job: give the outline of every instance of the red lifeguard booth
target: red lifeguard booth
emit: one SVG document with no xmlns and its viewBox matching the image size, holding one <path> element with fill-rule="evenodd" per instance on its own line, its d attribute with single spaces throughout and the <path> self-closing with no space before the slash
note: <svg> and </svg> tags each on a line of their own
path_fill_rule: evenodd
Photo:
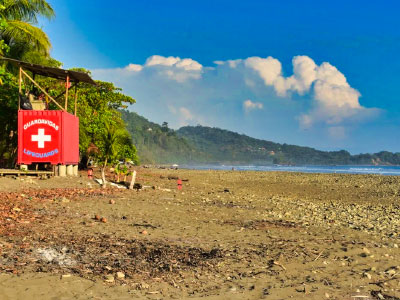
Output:
<svg viewBox="0 0 400 300">
<path fill-rule="evenodd" d="M 6 58 L 1 58 L 19 67 L 19 92 L 18 117 L 18 157 L 17 162 L 22 169 L 28 169 L 28 165 L 43 163 L 50 164 L 54 166 L 55 175 L 65 176 L 66 175 L 77 175 L 78 171 L 79 155 L 79 118 L 76 116 L 77 112 L 77 83 L 82 82 L 95 85 L 95 83 L 89 75 L 85 73 L 44 66 Z M 46 90 L 39 85 L 35 80 L 36 75 L 54 78 L 65 81 L 65 91 L 56 97 L 51 97 Z M 30 98 L 22 92 L 22 82 L 28 79 L 46 100 Z M 74 113 L 68 112 L 68 96 L 70 88 L 75 88 L 74 93 Z M 54 103 L 60 110 L 48 110 L 48 102 Z M 65 99 L 63 106 L 55 100 L 61 97 Z M 28 75 L 27 71 L 31 72 L 32 76 Z"/>
</svg>

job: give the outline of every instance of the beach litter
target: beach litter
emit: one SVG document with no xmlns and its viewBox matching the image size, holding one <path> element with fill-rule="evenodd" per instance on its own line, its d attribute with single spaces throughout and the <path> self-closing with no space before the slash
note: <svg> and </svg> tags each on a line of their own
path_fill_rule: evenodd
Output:
<svg viewBox="0 0 400 300">
<path fill-rule="evenodd" d="M 67 254 L 68 250 L 65 246 L 59 251 L 53 248 L 40 248 L 36 249 L 36 253 L 41 260 L 48 263 L 54 263 L 59 265 L 60 266 L 66 266 L 68 267 L 76 265 L 76 261 L 74 260 Z"/>
</svg>

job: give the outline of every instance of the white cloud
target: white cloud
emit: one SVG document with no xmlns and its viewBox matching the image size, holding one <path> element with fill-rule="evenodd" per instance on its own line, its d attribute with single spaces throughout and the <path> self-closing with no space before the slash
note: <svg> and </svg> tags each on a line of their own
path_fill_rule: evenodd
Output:
<svg viewBox="0 0 400 300">
<path fill-rule="evenodd" d="M 243 117 L 243 110 L 247 113 L 254 110 L 260 110 L 269 107 L 263 111 L 264 119 L 250 119 L 261 128 L 268 121 L 272 124 L 286 122 L 293 133 L 299 127 L 303 129 L 325 128 L 330 136 L 346 136 L 346 129 L 349 125 L 364 121 L 377 115 L 378 109 L 363 107 L 359 101 L 361 94 L 347 82 L 347 77 L 327 61 L 319 65 L 307 56 L 295 56 L 292 61 L 293 72 L 287 76 L 283 73 L 281 61 L 272 57 L 254 57 L 214 62 L 213 66 L 204 66 L 190 58 L 154 55 L 148 58 L 144 64 L 130 64 L 124 68 L 93 70 L 93 76 L 98 79 L 112 81 L 139 102 L 135 106 L 139 111 L 158 122 L 168 121 L 172 127 L 199 123 L 225 127 L 242 125 L 238 118 Z M 301 96 L 301 101 L 293 101 Z"/>
<path fill-rule="evenodd" d="M 309 128 L 317 123 L 324 123 L 328 125 L 337 125 L 349 120 L 357 115 L 356 119 L 360 119 L 360 115 L 369 116 L 377 113 L 377 110 L 369 109 L 364 107 L 359 103 L 360 93 L 349 85 L 345 76 L 337 68 L 326 62 L 323 63 L 319 66 L 310 58 L 306 56 L 295 56 L 292 61 L 293 67 L 293 75 L 285 78 L 282 74 L 282 68 L 281 64 L 278 60 L 271 57 L 264 58 L 256 57 L 247 58 L 244 62 L 245 66 L 256 71 L 263 80 L 266 86 L 272 86 L 279 97 L 287 97 L 289 93 L 297 92 L 300 95 L 307 93 L 311 94 L 314 100 L 310 111 L 302 114 L 299 119 L 301 128 Z"/>
<path fill-rule="evenodd" d="M 130 64 L 124 68 L 129 71 L 140 72 L 143 68 L 143 66 L 142 65 L 134 64 Z"/>
<path fill-rule="evenodd" d="M 145 66 L 155 66 L 159 65 L 166 66 L 172 66 L 176 64 L 180 59 L 179 57 L 175 57 L 169 56 L 171 57 L 165 57 L 158 55 L 153 55 L 146 60 Z"/>
<path fill-rule="evenodd" d="M 247 68 L 254 69 L 264 81 L 266 85 L 274 86 L 276 91 L 279 95 L 283 95 L 282 91 L 281 82 L 283 79 L 281 75 L 282 73 L 282 68 L 281 63 L 277 59 L 270 57 L 265 58 L 255 57 L 250 57 L 245 60 L 244 63 Z"/>
<path fill-rule="evenodd" d="M 224 61 L 217 61 L 219 60 L 212 62 L 217 65 L 223 65 L 224 63 Z"/>
<path fill-rule="evenodd" d="M 249 99 L 248 99 L 243 102 L 243 107 L 245 111 L 245 112 L 249 112 L 253 110 L 259 109 L 259 110 L 263 109 L 263 104 L 259 102 L 254 102 Z"/>
<path fill-rule="evenodd" d="M 178 82 L 182 83 L 190 79 L 200 79 L 203 67 L 200 63 L 192 59 L 188 58 L 182 59 L 178 57 L 169 56 L 171 57 L 165 57 L 157 55 L 153 55 L 147 59 L 143 67 L 145 68 L 156 69 L 158 73 Z"/>
</svg>

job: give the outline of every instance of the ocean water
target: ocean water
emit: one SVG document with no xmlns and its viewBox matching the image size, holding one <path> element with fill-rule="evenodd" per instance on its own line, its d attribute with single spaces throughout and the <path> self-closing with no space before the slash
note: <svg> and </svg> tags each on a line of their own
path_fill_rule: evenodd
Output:
<svg viewBox="0 0 400 300">
<path fill-rule="evenodd" d="M 282 171 L 291 172 L 314 173 L 329 173 L 352 174 L 370 174 L 389 175 L 400 176 L 400 166 L 353 166 L 349 165 L 343 166 L 320 166 L 314 165 L 292 166 L 279 165 L 261 166 L 253 166 L 217 165 L 199 165 L 195 166 L 181 166 L 181 168 L 189 169 L 206 170 L 232 170 L 233 167 L 234 170 L 247 171 Z"/>
</svg>

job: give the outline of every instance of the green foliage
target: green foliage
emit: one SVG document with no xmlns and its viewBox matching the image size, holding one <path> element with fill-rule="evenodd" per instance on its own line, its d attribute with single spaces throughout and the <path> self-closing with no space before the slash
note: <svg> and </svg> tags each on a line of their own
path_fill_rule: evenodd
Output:
<svg viewBox="0 0 400 300">
<path fill-rule="evenodd" d="M 49 56 L 51 45 L 48 37 L 40 28 L 36 27 L 39 17 L 50 19 L 54 16 L 54 12 L 50 4 L 43 0 L 0 0 L 0 16 L 1 20 L 0 29 L 0 39 L 3 45 L 7 45 L 7 49 L 6 53 L 2 48 L 2 55 L 7 54 L 7 56 L 20 59 L 23 59 L 26 54 L 30 52 L 38 52 L 45 56 Z"/>
<path fill-rule="evenodd" d="M 55 15 L 50 5 L 45 0 L 0 0 L 0 55 L 18 58 L 24 58 L 28 61 L 33 62 L 38 62 L 43 64 L 59 66 L 59 63 L 48 56 L 51 45 L 45 33 L 40 29 L 34 26 L 38 23 L 38 17 L 52 18 Z M 1 62 L 0 67 L 0 126 L 2 129 L 0 133 L 0 159 L 2 165 L 12 166 L 15 161 L 17 146 L 17 121 L 18 99 L 18 78 L 13 74 L 16 74 L 16 69 Z"/>
<path fill-rule="evenodd" d="M 79 84 L 78 108 L 77 114 L 80 119 L 80 151 L 82 156 L 86 156 L 89 145 L 93 143 L 98 147 L 97 159 L 105 163 L 118 159 L 130 160 L 139 165 L 137 151 L 117 109 L 126 108 L 126 104 L 134 104 L 135 100 L 121 93 L 121 89 L 117 88 L 111 83 L 98 81 L 96 86 L 85 84 Z M 36 27 L 39 17 L 50 19 L 55 16 L 51 6 L 44 0 L 0 0 L 0 54 L 38 64 L 55 67 L 60 67 L 61 63 L 49 56 L 50 42 L 47 36 L 40 28 Z M 3 164 L 6 159 L 11 165 L 15 160 L 17 145 L 18 80 L 13 74 L 17 71 L 12 65 L 5 65 L 3 62 L 0 66 L 0 125 L 2 129 L 0 133 L 0 158 Z M 50 78 L 38 76 L 34 79 L 54 98 L 64 107 L 64 94 L 65 88 L 64 82 Z M 75 107 L 73 90 L 70 90 L 68 101 L 68 111 L 73 112 Z M 32 88 L 34 84 L 27 82 L 23 88 L 23 92 Z M 50 102 L 49 109 L 59 109 L 56 105 Z M 75 69 L 76 71 L 87 72 L 83 69 Z"/>
<path fill-rule="evenodd" d="M 0 130 L 0 159 L 2 163 L 9 166 L 13 165 L 16 157 L 17 143 L 17 122 L 18 100 L 18 83 L 17 78 L 5 70 L 5 68 L 0 66 L 0 126 L 3 130 Z"/>
<path fill-rule="evenodd" d="M 153 123 L 133 112 L 129 112 L 124 110 L 125 111 L 121 111 L 122 117 L 126 124 L 128 130 L 132 137 L 133 141 L 137 148 L 142 163 L 189 163 L 191 159 L 205 154 L 199 153 L 193 146 L 189 144 L 187 140 L 176 135 L 175 131 L 168 128 L 168 125 L 165 121 L 162 126 Z"/>
<path fill-rule="evenodd" d="M 117 176 L 117 182 L 120 182 L 120 176 L 123 175 L 124 177 L 124 181 L 126 181 L 126 177 L 131 173 L 127 165 L 122 163 L 118 163 L 115 168 L 115 172 Z"/>
<path fill-rule="evenodd" d="M 92 142 L 99 148 L 100 152 L 97 158 L 104 162 L 106 158 L 110 162 L 116 159 L 131 160 L 137 164 L 139 164 L 136 148 L 132 143 L 132 139 L 126 129 L 124 123 L 121 118 L 121 114 L 117 109 L 124 108 L 127 103 L 131 104 L 136 103 L 134 99 L 121 93 L 121 89 L 115 87 L 112 83 L 96 81 L 96 86 L 85 84 L 80 84 L 78 91 L 78 109 L 77 114 L 80 119 L 80 149 L 81 153 L 85 153 Z M 69 111 L 73 111 L 74 107 L 73 98 L 69 102 Z M 84 71 L 81 69 L 73 69 L 75 70 Z"/>
<path fill-rule="evenodd" d="M 191 126 L 183 127 L 176 131 L 169 128 L 165 121 L 161 126 L 153 123 L 133 112 L 122 111 L 122 117 L 125 121 L 135 143 L 142 161 L 146 163 L 175 163 L 198 164 L 253 164 L 257 165 L 280 164 L 303 164 L 328 165 L 363 164 L 367 165 L 376 164 L 400 164 L 400 153 L 381 152 L 374 154 L 362 154 L 353 156 L 345 150 L 326 152 L 307 147 L 277 143 L 256 139 L 226 130 L 200 126 L 193 127 Z"/>
<path fill-rule="evenodd" d="M 136 164 L 140 164 L 136 149 L 121 117 L 121 113 L 117 109 L 124 108 L 126 103 L 134 104 L 135 100 L 128 96 L 122 94 L 120 89 L 115 87 L 112 83 L 98 81 L 96 86 L 80 83 L 78 90 L 77 114 L 80 120 L 80 152 L 82 157 L 86 156 L 89 145 L 93 143 L 98 147 L 99 151 L 96 159 L 104 163 L 106 159 L 111 162 L 117 159 L 132 161 Z M 18 86 L 18 78 L 8 71 L 7 72 L 3 66 L 0 70 L 0 79 L 3 83 L 0 90 L 0 126 L 5 129 L 0 132 L 0 159 L 9 161 L 10 165 L 15 159 L 17 144 L 16 132 L 17 128 Z M 64 83 L 54 79 L 37 76 L 36 79 L 43 88 L 47 90 L 50 95 L 55 98 L 59 95 L 58 101 L 63 106 L 65 96 L 61 94 L 65 91 L 65 87 Z M 70 89 L 68 104 L 68 111 L 73 112 L 75 107 L 74 102 L 74 89 Z M 42 58 L 49 64 L 59 64 L 56 60 Z M 58 109 L 55 105 L 50 102 L 50 109 Z M 29 83 L 26 88 L 30 89 L 32 85 Z"/>
<path fill-rule="evenodd" d="M 360 165 L 385 164 L 400 165 L 400 153 L 382 152 L 371 154 L 366 154 L 352 155 L 348 152 L 344 150 L 338 151 L 320 151 L 312 148 L 293 145 L 275 143 L 268 141 L 256 139 L 229 131 L 216 128 L 197 126 L 195 127 L 183 127 L 178 130 L 177 134 L 186 139 L 196 147 L 200 151 L 210 154 L 206 161 L 197 160 L 198 163 L 205 163 L 246 164 L 258 164 L 262 165 L 274 163 L 275 164 L 302 164 L 325 165 Z"/>
</svg>

